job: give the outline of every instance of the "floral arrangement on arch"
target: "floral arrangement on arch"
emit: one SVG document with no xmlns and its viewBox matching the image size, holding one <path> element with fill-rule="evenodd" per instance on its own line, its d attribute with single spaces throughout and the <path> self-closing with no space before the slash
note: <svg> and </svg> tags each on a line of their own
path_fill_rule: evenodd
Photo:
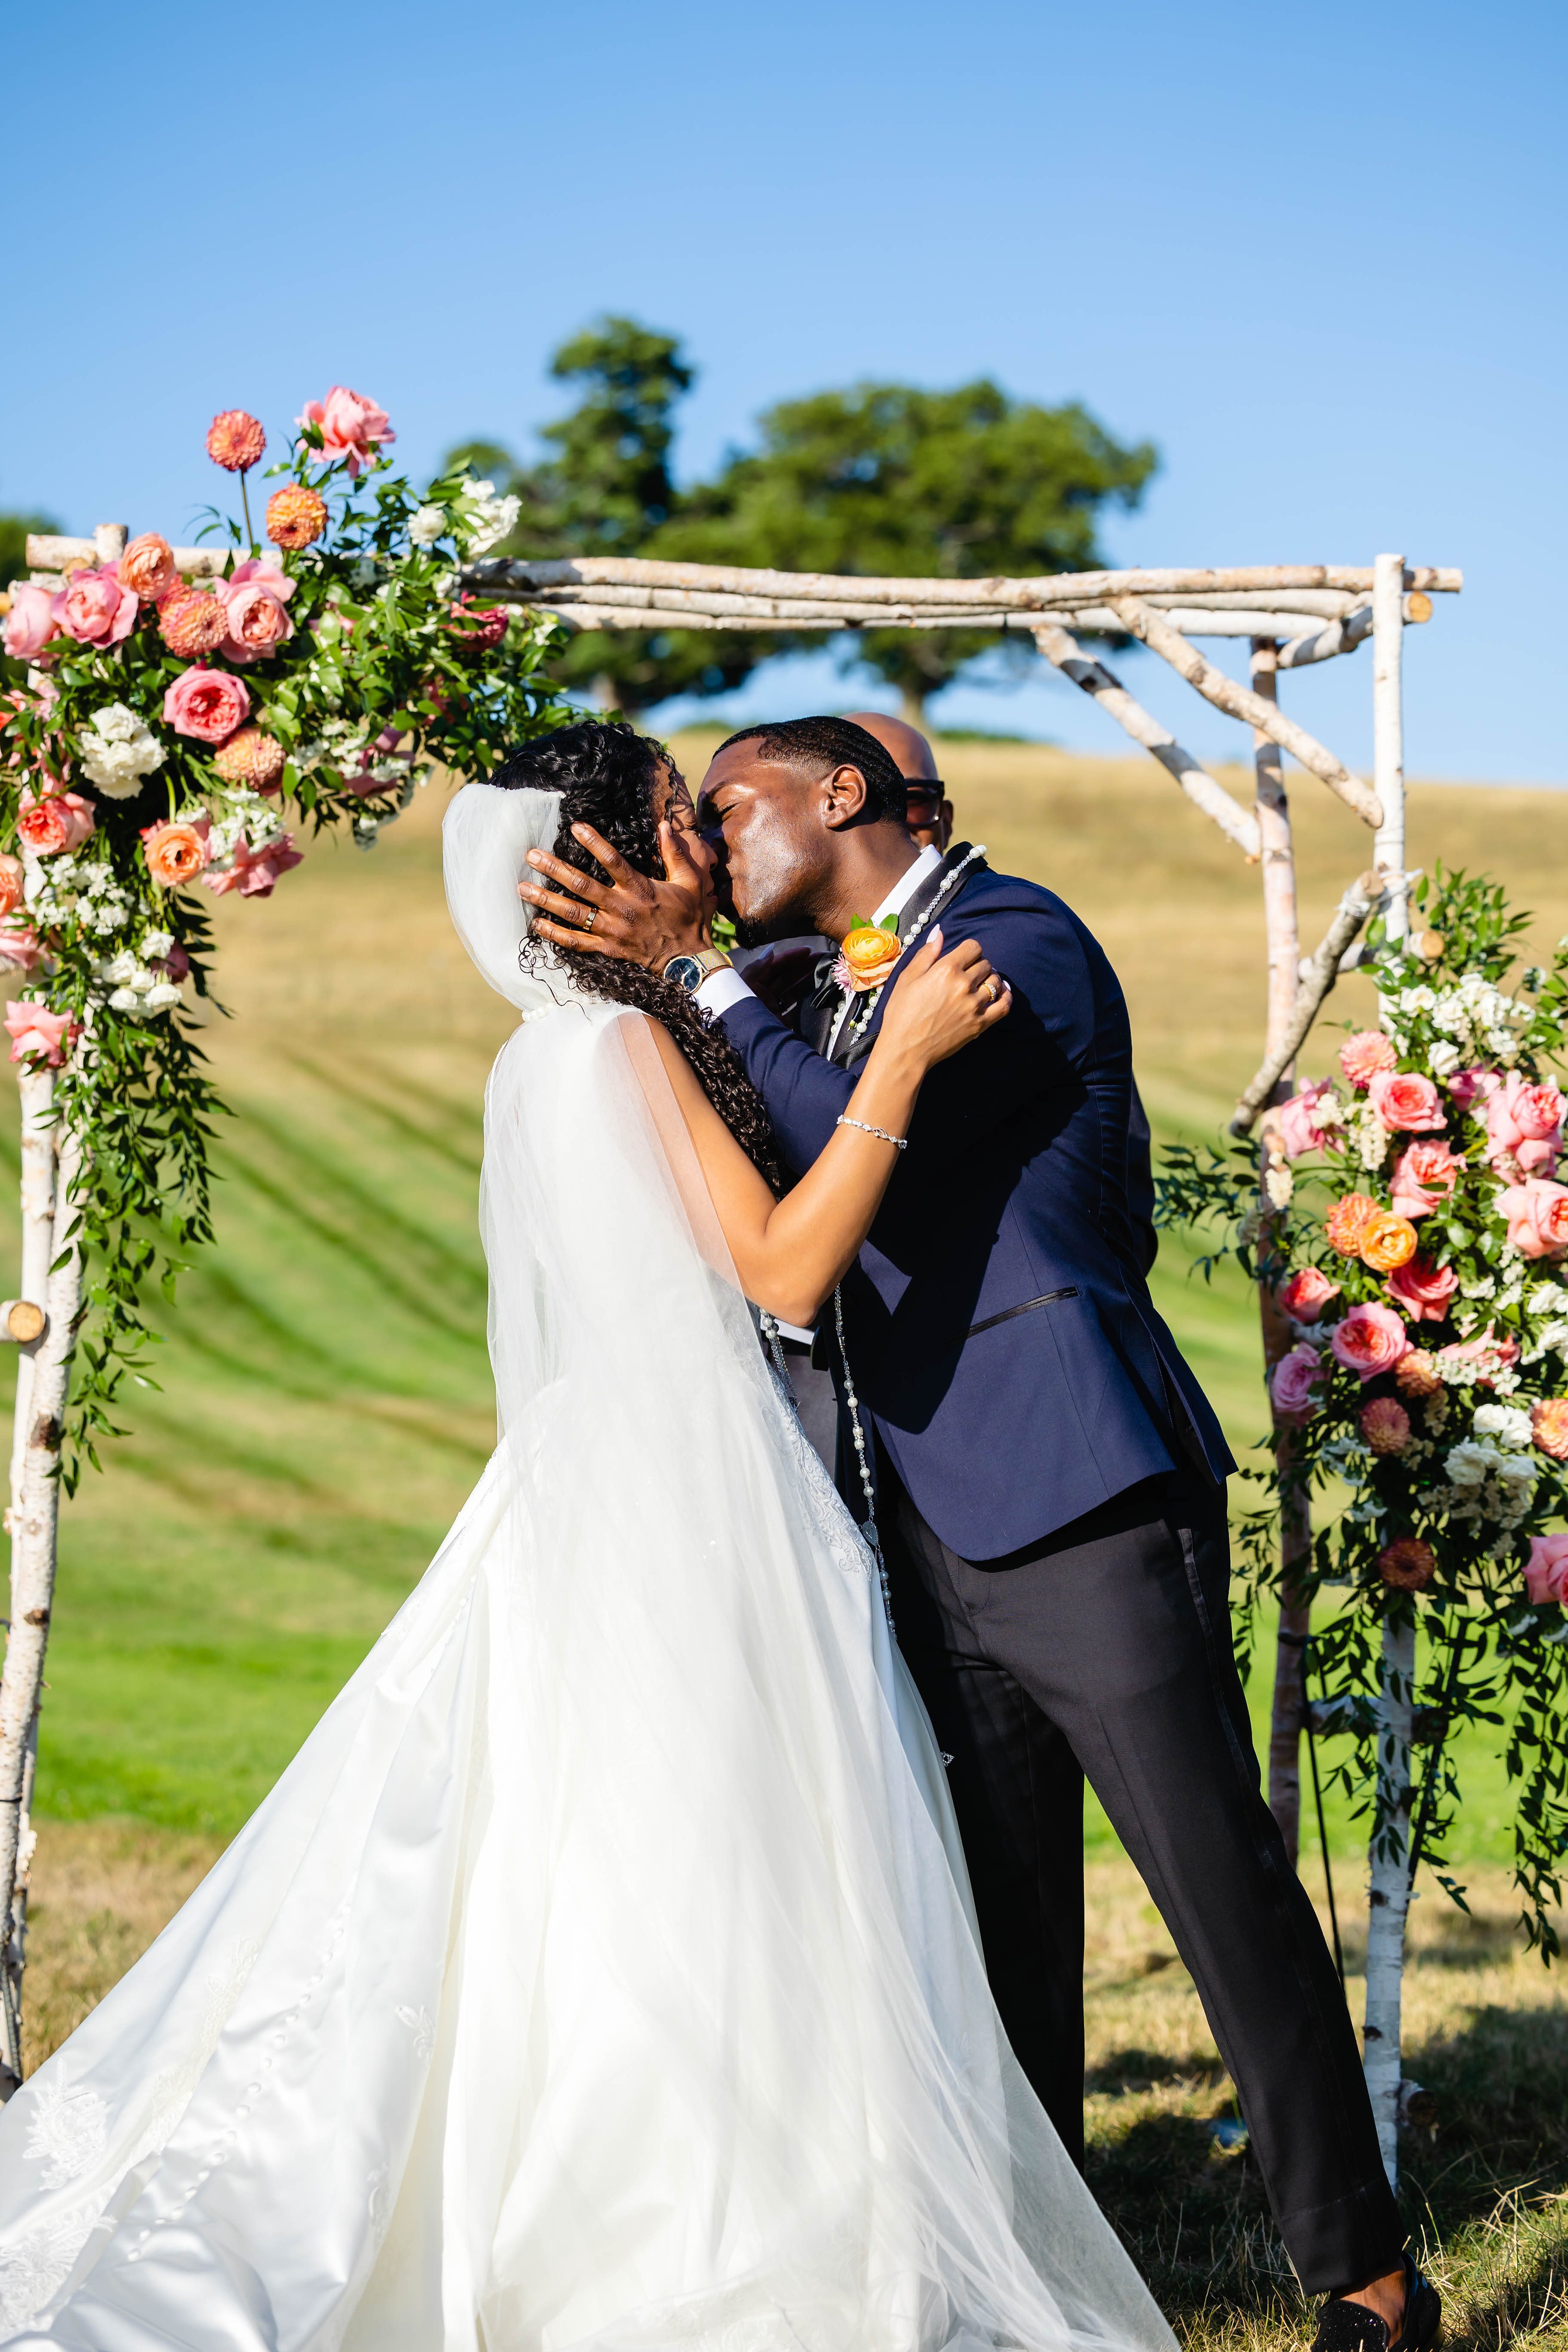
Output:
<svg viewBox="0 0 1568 2352">
<path fill-rule="evenodd" d="M 1255 1144 L 1207 1155 L 1172 1152 L 1162 1189 L 1163 1223 L 1219 1221 L 1226 1242 L 1271 1291 L 1290 1341 L 1268 1375 L 1273 1425 L 1269 1500 L 1246 1525 L 1252 1596 L 1273 1580 L 1282 1489 L 1324 1496 L 1332 1514 L 1314 1535 L 1310 1584 L 1349 1588 L 1312 1639 L 1315 1664 L 1335 1690 L 1334 1720 L 1355 1734 L 1354 1756 L 1339 1771 L 1363 1808 L 1376 1804 L 1377 1648 L 1390 1612 L 1412 1613 L 1425 1640 L 1415 1699 L 1423 1775 L 1415 1812 L 1426 1854 L 1437 1861 L 1459 1795 L 1449 1735 L 1467 1719 L 1500 1729 L 1516 1792 L 1515 1864 L 1531 1937 L 1552 1953 L 1560 1861 L 1568 1845 L 1568 1188 L 1563 1140 L 1568 1102 L 1552 1068 L 1568 1045 L 1568 939 L 1547 966 L 1513 974 L 1526 917 L 1510 913 L 1499 887 L 1442 869 L 1415 882 L 1411 932 L 1397 942 L 1374 929 L 1368 968 L 1380 992 L 1381 1024 L 1346 1036 L 1334 1071 L 1267 1113 L 1261 1199 Z"/>
<path fill-rule="evenodd" d="M 72 1486 L 125 1374 L 145 1361 L 142 1285 L 158 1270 L 168 1291 L 188 1245 L 209 1238 L 208 1146 L 217 1103 L 195 1039 L 192 998 L 208 994 L 212 948 L 208 895 L 265 901 L 303 857 L 305 835 L 343 823 L 367 849 L 438 764 L 462 778 L 487 774 L 515 743 L 565 717 L 541 677 L 552 625 L 461 592 L 458 568 L 511 529 L 518 503 L 459 468 L 416 494 L 385 453 L 397 436 L 377 403 L 338 385 L 304 408 L 255 535 L 247 478 L 268 447 L 262 423 L 241 409 L 214 418 L 205 448 L 239 484 L 244 521 L 212 512 L 195 568 L 157 530 L 139 532 L 116 559 L 11 585 L 2 635 L 6 655 L 27 665 L 25 688 L 0 698 L 0 976 L 12 983 L 5 1024 L 13 1064 L 56 1072 L 55 1102 L 84 1146 L 80 1231 L 89 1267 L 64 1475 Z"/>
</svg>

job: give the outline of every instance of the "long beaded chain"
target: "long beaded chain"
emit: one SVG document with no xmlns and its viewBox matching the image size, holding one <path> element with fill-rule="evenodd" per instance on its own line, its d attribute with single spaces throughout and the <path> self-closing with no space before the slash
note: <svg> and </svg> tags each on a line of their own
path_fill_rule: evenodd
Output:
<svg viewBox="0 0 1568 2352">
<path fill-rule="evenodd" d="M 946 877 L 928 906 L 912 926 L 907 937 L 900 940 L 900 962 L 916 943 L 957 885 L 968 866 L 985 856 L 985 845 L 974 845 Z M 868 992 L 865 1009 L 851 1025 L 848 1043 L 853 1045 L 863 1034 L 872 1017 L 886 981 Z"/>
<path fill-rule="evenodd" d="M 890 1586 L 876 1517 L 876 1491 L 846 1343 L 840 1286 L 836 1286 L 834 1296 L 835 1328 L 843 1374 L 845 1391 L 860 1481 L 867 1506 L 867 1517 L 862 1531 L 875 1559 L 885 1615 L 889 1628 L 893 1623 Z"/>
</svg>

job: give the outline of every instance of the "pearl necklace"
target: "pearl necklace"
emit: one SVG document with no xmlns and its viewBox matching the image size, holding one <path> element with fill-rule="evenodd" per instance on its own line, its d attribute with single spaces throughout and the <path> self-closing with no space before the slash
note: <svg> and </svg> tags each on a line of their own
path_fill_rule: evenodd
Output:
<svg viewBox="0 0 1568 2352">
<path fill-rule="evenodd" d="M 883 989 L 954 889 L 967 868 L 985 855 L 985 845 L 973 845 L 965 856 L 944 879 L 929 905 L 913 925 L 907 938 L 901 940 L 899 960 L 886 979 L 872 990 L 866 992 L 867 1001 L 865 1009 L 852 1024 L 848 1042 L 853 1045 L 863 1035 L 874 1013 Z"/>
</svg>

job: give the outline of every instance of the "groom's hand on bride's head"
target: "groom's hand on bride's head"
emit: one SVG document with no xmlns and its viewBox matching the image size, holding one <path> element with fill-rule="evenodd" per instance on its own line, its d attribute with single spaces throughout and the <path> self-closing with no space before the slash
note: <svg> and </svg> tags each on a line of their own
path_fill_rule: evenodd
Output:
<svg viewBox="0 0 1568 2352">
<path fill-rule="evenodd" d="M 675 955 L 705 946 L 704 874 L 688 850 L 684 835 L 667 823 L 659 826 L 659 842 L 665 870 L 662 879 L 638 874 L 594 828 L 580 823 L 572 827 L 574 838 L 589 852 L 609 880 L 595 879 L 542 850 L 529 851 L 528 862 L 537 878 L 519 883 L 519 896 L 534 910 L 532 927 L 538 935 L 558 946 L 590 950 L 659 971 Z"/>
</svg>

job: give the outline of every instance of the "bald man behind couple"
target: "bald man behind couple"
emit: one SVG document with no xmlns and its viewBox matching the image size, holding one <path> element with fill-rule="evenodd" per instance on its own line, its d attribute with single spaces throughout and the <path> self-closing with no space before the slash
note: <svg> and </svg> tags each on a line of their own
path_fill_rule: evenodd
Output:
<svg viewBox="0 0 1568 2352">
<path fill-rule="evenodd" d="M 973 939 L 1014 991 L 1011 1018 L 927 1080 L 877 1222 L 841 1287 L 846 1356 L 834 1373 L 858 1392 L 898 1636 L 946 1756 L 993 1988 L 1014 2047 L 1068 2149 L 1082 2149 L 1082 1789 L 1085 1773 L 1149 1888 L 1193 1977 L 1237 2095 L 1276 2218 L 1305 2289 L 1328 2295 L 1318 2328 L 1320 2352 L 1426 2352 L 1438 2329 L 1438 2298 L 1413 2265 L 1384 2168 L 1349 2011 L 1321 1932 L 1264 1801 L 1230 1635 L 1226 1478 L 1234 1465 L 1212 1410 L 1152 1302 L 1128 1187 L 1132 1057 L 1125 1001 L 1109 961 L 1081 921 L 1048 889 L 994 872 L 973 846 L 911 837 L 902 731 L 890 751 L 865 724 L 817 718 L 744 730 L 718 749 L 703 784 L 697 820 L 716 852 L 720 902 L 746 944 L 816 932 L 838 942 L 856 916 L 894 921 L 906 946 L 938 927 L 949 944 Z M 647 879 L 580 826 L 603 883 L 540 851 L 523 891 L 543 937 L 640 963 L 686 982 L 723 1031 L 767 1108 L 786 1166 L 803 1173 L 832 1138 L 900 976 L 860 994 L 821 971 L 792 1019 L 781 1019 L 711 944 L 697 869 L 669 834 L 664 879 Z M 858 1475 L 845 1499 L 865 1513 Z"/>
</svg>

